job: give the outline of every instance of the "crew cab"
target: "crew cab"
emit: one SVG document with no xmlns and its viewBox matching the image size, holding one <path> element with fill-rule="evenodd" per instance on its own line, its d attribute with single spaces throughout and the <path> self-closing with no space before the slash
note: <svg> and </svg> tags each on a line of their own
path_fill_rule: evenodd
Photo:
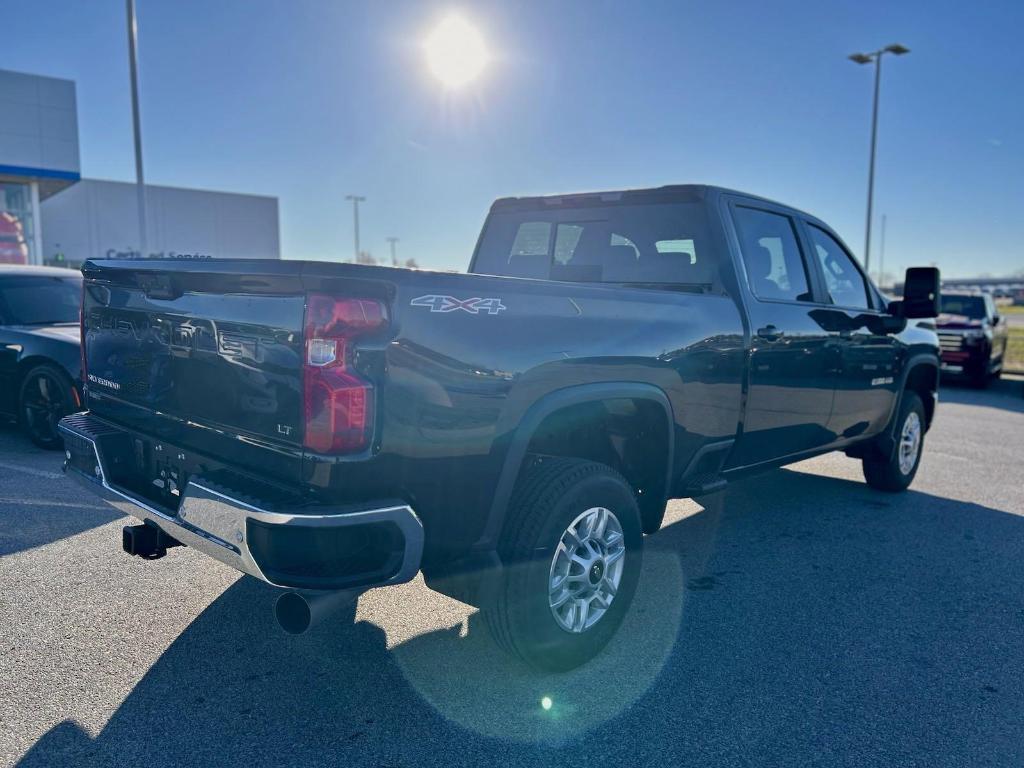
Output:
<svg viewBox="0 0 1024 768">
<path fill-rule="evenodd" d="M 110 260 L 86 262 L 82 333 L 89 412 L 63 419 L 67 472 L 110 499 L 131 501 L 142 525 L 125 527 L 124 549 L 152 559 L 183 543 L 286 591 L 275 606 L 283 627 L 298 632 L 344 596 L 424 574 L 427 585 L 481 608 L 499 645 L 541 669 L 566 670 L 594 656 L 617 630 L 637 587 L 644 535 L 659 530 L 667 499 L 710 494 L 739 477 L 837 449 L 861 459 L 868 484 L 886 491 L 904 490 L 914 478 L 936 406 L 939 362 L 936 333 L 906 320 L 937 315 L 938 273 L 934 268 L 910 269 L 902 301 L 887 303 L 833 230 L 810 214 L 754 196 L 710 186 L 684 185 L 653 189 L 497 200 L 486 219 L 467 275 L 334 263 L 203 260 Z"/>
<path fill-rule="evenodd" d="M 964 376 L 976 387 L 983 388 L 1001 375 L 1009 338 L 1009 330 L 1006 322 L 999 314 L 991 294 L 978 292 L 943 290 L 941 296 L 941 315 L 935 320 L 941 349 L 941 369 L 943 373 Z"/>
</svg>

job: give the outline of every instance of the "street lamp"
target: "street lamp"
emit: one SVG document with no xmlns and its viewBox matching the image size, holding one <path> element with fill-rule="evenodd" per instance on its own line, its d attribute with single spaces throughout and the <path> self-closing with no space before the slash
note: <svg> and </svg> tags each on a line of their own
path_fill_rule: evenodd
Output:
<svg viewBox="0 0 1024 768">
<path fill-rule="evenodd" d="M 366 200 L 365 196 L 352 195 L 347 195 L 345 199 L 353 202 L 354 224 L 354 235 L 355 257 L 356 263 L 359 263 L 360 253 L 359 218 L 359 203 Z"/>
<path fill-rule="evenodd" d="M 892 44 L 871 53 L 859 53 L 851 54 L 848 58 L 858 64 L 864 64 L 875 63 L 875 74 L 870 153 L 867 207 L 864 258 L 865 273 L 869 271 L 874 177 L 877 134 L 877 126 L 881 63 L 882 56 L 887 53 L 898 55 L 903 55 L 911 51 L 901 44 Z"/>
<path fill-rule="evenodd" d="M 396 255 L 396 244 L 399 240 L 399 238 L 391 236 L 386 238 L 386 239 L 390 246 L 390 251 L 392 266 L 398 266 L 398 263 Z"/>
<path fill-rule="evenodd" d="M 146 202 L 141 139 L 141 125 L 138 90 L 137 45 L 137 25 L 134 0 L 126 0 L 126 7 L 130 77 L 130 82 L 136 175 L 137 207 L 140 244 L 139 249 L 141 258 L 147 258 L 148 252 L 146 217 Z"/>
</svg>

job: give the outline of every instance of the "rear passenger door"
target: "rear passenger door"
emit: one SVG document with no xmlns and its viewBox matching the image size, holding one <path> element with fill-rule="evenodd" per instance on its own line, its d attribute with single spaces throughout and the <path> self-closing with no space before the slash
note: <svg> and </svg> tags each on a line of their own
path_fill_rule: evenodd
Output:
<svg viewBox="0 0 1024 768">
<path fill-rule="evenodd" d="M 812 315 L 822 295 L 809 264 L 796 218 L 786 209 L 763 202 L 735 198 L 728 204 L 745 275 L 742 288 L 751 325 L 748 391 L 742 431 L 727 468 L 752 465 L 812 450 L 834 441 L 834 434 L 827 429 L 832 409 L 835 375 L 835 359 L 828 348 L 829 335 Z"/>
</svg>

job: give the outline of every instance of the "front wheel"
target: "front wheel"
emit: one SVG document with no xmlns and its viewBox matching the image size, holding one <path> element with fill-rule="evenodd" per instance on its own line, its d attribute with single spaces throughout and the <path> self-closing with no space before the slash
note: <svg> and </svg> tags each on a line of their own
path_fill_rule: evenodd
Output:
<svg viewBox="0 0 1024 768">
<path fill-rule="evenodd" d="M 606 465 L 578 459 L 538 458 L 525 468 L 517 483 L 498 549 L 506 569 L 494 604 L 484 611 L 488 626 L 499 647 L 544 671 L 565 671 L 581 665 L 598 654 L 619 628 L 635 592 L 641 567 L 643 538 L 639 513 L 633 490 L 623 477 Z"/>
<path fill-rule="evenodd" d="M 897 444 L 888 457 L 881 456 L 870 453 L 863 459 L 863 470 L 866 481 L 872 488 L 892 492 L 904 491 L 913 481 L 919 466 L 923 450 L 925 430 L 925 416 L 923 404 L 920 397 L 915 392 L 906 391 L 903 395 L 896 422 L 896 436 Z"/>
<path fill-rule="evenodd" d="M 976 389 L 988 389 L 993 377 L 990 370 L 988 364 L 983 362 L 979 364 L 976 368 L 968 373 L 968 379 L 972 387 Z"/>
</svg>

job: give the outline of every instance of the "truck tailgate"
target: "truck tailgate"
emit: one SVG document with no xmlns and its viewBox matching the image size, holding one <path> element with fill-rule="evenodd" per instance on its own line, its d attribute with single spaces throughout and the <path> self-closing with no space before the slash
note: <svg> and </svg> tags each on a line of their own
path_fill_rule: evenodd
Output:
<svg viewBox="0 0 1024 768">
<path fill-rule="evenodd" d="M 210 445 L 210 436 L 298 455 L 302 448 L 302 334 L 305 297 L 298 279 L 284 275 L 255 277 L 210 261 L 179 272 L 180 268 L 138 267 L 87 265 L 83 302 L 84 337 L 89 405 L 93 413 L 187 445 L 191 435 L 204 434 L 203 445 Z"/>
</svg>

